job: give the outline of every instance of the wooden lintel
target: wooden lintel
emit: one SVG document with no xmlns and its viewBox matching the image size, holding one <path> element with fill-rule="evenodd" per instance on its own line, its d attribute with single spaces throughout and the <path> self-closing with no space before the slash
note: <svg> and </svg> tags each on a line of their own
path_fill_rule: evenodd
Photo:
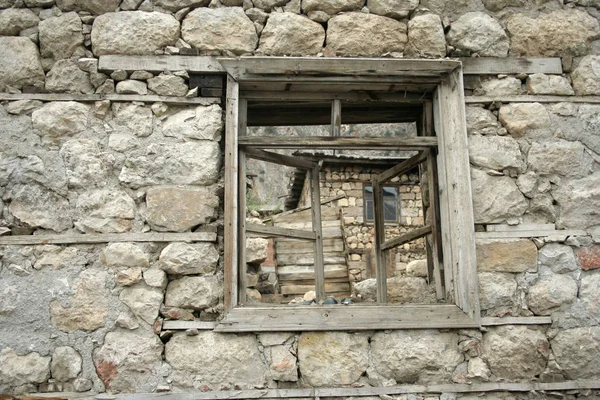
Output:
<svg viewBox="0 0 600 400">
<path fill-rule="evenodd" d="M 432 227 L 428 225 L 423 227 L 412 230 L 393 239 L 384 242 L 381 247 L 381 250 L 386 250 L 409 242 L 423 237 L 431 233 L 432 233 Z"/>
<path fill-rule="evenodd" d="M 31 245 L 60 244 L 90 244 L 116 242 L 176 242 L 180 241 L 185 242 L 212 242 L 216 241 L 217 236 L 216 232 L 199 232 L 177 233 L 163 233 L 153 232 L 151 233 L 127 233 L 93 234 L 74 234 L 36 235 L 27 235 L 5 236 L 0 237 L 0 245 Z"/>
<path fill-rule="evenodd" d="M 248 223 L 246 226 L 246 232 L 250 234 L 254 234 L 263 235 L 271 237 L 283 237 L 295 239 L 311 240 L 315 240 L 316 236 L 314 232 L 295 229 L 284 228 L 272 226 L 257 224 Z"/>
<path fill-rule="evenodd" d="M 495 317 L 482 317 L 481 322 L 482 326 L 488 326 L 511 325 L 548 325 L 552 324 L 552 318 L 549 316 L 533 316 L 531 317 L 501 317 L 503 318 Z"/>
<path fill-rule="evenodd" d="M 178 97 L 168 96 L 146 95 L 114 94 L 81 94 L 59 93 L 20 93 L 16 94 L 6 93 L 0 93 L 0 101 L 28 100 L 51 101 L 66 101 L 93 102 L 105 100 L 116 102 L 131 102 L 135 101 L 149 103 L 161 102 L 169 104 L 182 105 L 203 105 L 220 104 L 222 99 L 213 97 Z"/>
<path fill-rule="evenodd" d="M 572 236 L 583 236 L 587 235 L 586 230 L 533 230 L 529 231 L 525 230 L 516 230 L 514 231 L 503 231 L 481 232 L 475 232 L 475 238 L 480 240 L 489 239 L 500 239 L 521 238 L 544 237 L 565 236 L 563 237 Z"/>
<path fill-rule="evenodd" d="M 146 56 L 124 55 L 102 55 L 99 59 L 98 70 L 103 71 L 125 70 L 129 72 L 140 70 L 151 72 L 163 72 L 164 70 L 175 71 L 185 70 L 189 72 L 205 74 L 216 73 L 224 73 L 225 71 L 221 65 L 214 57 L 204 56 L 184 56 L 166 55 Z"/>
<path fill-rule="evenodd" d="M 431 94 L 420 92 L 411 92 L 399 91 L 394 93 L 375 91 L 369 91 L 367 89 L 358 91 L 322 92 L 298 91 L 273 91 L 251 90 L 242 91 L 241 96 L 249 100 L 297 101 L 310 100 L 337 100 L 353 102 L 382 102 L 405 103 L 422 103 L 431 99 Z M 390 85 L 386 85 L 388 91 Z"/>
<path fill-rule="evenodd" d="M 430 152 L 426 150 L 421 152 L 410 158 L 385 171 L 378 175 L 377 175 L 376 179 L 378 183 L 382 184 L 387 182 L 396 176 L 404 174 L 408 172 L 418 165 L 422 163 L 426 162 Z"/>
<path fill-rule="evenodd" d="M 304 159 L 300 157 L 287 155 L 264 151 L 259 149 L 248 148 L 244 151 L 247 157 L 268 162 L 292 167 L 299 168 L 308 169 L 312 169 L 318 163 L 308 160 Z"/>
<path fill-rule="evenodd" d="M 600 103 L 600 96 L 572 96 L 564 95 L 566 96 L 554 95 L 517 95 L 513 96 L 465 96 L 465 104 L 487 104 L 495 102 L 498 103 L 529 103 L 533 102 L 542 103 L 558 103 L 562 102 L 573 103 L 585 103 L 596 104 Z"/>
<path fill-rule="evenodd" d="M 217 323 L 210 321 L 195 321 L 173 320 L 163 320 L 162 330 L 186 330 L 190 329 L 203 330 L 213 330 Z"/>
<path fill-rule="evenodd" d="M 248 147 L 267 148 L 298 149 L 302 148 L 325 149 L 352 149 L 356 150 L 399 149 L 411 150 L 416 149 L 424 149 L 437 146 L 437 137 L 408 137 L 404 138 L 396 137 L 384 138 L 386 139 L 371 137 L 366 138 L 317 136 L 310 137 L 256 136 L 239 137 L 239 145 Z"/>
<path fill-rule="evenodd" d="M 510 57 L 506 58 L 488 57 L 481 57 L 477 58 L 469 57 L 459 58 L 463 66 L 463 73 L 466 75 L 485 75 L 508 74 L 519 74 L 523 73 L 528 74 L 538 73 L 553 74 L 563 74 L 561 59 L 558 57 L 550 58 Z"/>
</svg>

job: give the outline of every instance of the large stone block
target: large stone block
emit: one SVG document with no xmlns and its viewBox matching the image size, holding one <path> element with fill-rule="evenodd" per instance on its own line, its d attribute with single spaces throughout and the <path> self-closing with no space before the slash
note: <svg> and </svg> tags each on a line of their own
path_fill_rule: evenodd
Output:
<svg viewBox="0 0 600 400">
<path fill-rule="evenodd" d="M 571 379 L 597 378 L 600 374 L 600 327 L 596 326 L 590 327 L 583 327 L 559 331 L 557 335 L 551 340 L 551 346 L 556 361 L 564 373 Z"/>
<path fill-rule="evenodd" d="M 372 367 L 382 376 L 387 379 L 393 379 L 398 383 L 416 383 L 441 382 L 449 379 L 457 365 L 463 361 L 463 357 L 458 349 L 458 335 L 454 333 L 444 333 L 432 330 L 401 330 L 403 331 L 381 332 L 375 333 L 371 341 L 371 359 Z"/>
<path fill-rule="evenodd" d="M 20 356 L 11 347 L 5 347 L 0 353 L 0 386 L 7 388 L 13 388 L 27 384 L 37 384 L 44 383 L 50 376 L 50 357 L 42 357 L 39 353 L 33 352 Z"/>
<path fill-rule="evenodd" d="M 491 371 L 496 377 L 509 380 L 524 379 L 531 379 L 543 372 L 547 364 L 549 353 L 549 344 L 545 335 L 537 328 L 532 328 L 525 326 L 514 326 L 509 325 L 489 329 L 483 336 L 482 345 L 483 352 L 482 357 L 488 364 Z"/>
<path fill-rule="evenodd" d="M 312 11 L 321 11 L 326 13 L 330 15 L 334 15 L 340 12 L 352 11 L 356 11 L 361 9 L 365 4 L 365 0 L 302 0 L 302 10 L 307 14 Z"/>
<path fill-rule="evenodd" d="M 219 200 L 217 196 L 209 190 L 202 188 L 164 187 L 149 188 L 146 195 L 147 211 L 147 220 L 153 230 L 162 231 L 186 231 L 200 224 L 205 224 L 216 218 L 219 204 Z"/>
<path fill-rule="evenodd" d="M 91 37 L 94 54 L 97 56 L 106 54 L 151 55 L 156 51 L 170 45 L 174 45 L 179 37 L 179 22 L 172 16 L 164 13 L 154 12 L 129 11 L 127 12 L 109 13 L 101 15 L 94 20 Z"/>
<path fill-rule="evenodd" d="M 87 139 L 73 139 L 66 142 L 62 147 L 60 151 L 66 170 L 69 188 L 82 188 L 105 187 L 113 176 L 111 160 L 110 156 L 106 153 L 102 151 L 98 142 Z"/>
<path fill-rule="evenodd" d="M 591 270 L 600 268 L 600 245 L 593 245 L 595 246 L 578 248 L 576 252 L 577 254 L 577 259 L 583 270 Z"/>
<path fill-rule="evenodd" d="M 529 75 L 526 84 L 527 90 L 529 94 L 550 95 L 573 95 L 574 91 L 568 79 L 562 76 L 548 75 L 540 73 Z"/>
<path fill-rule="evenodd" d="M 296 352 L 289 346 L 282 346 L 273 346 L 266 350 L 270 356 L 269 371 L 271 379 L 278 381 L 293 382 L 298 381 L 298 371 L 297 360 L 294 354 Z"/>
<path fill-rule="evenodd" d="M 126 134 L 139 137 L 146 137 L 151 135 L 153 131 L 154 117 L 151 109 L 142 105 L 130 103 L 113 103 L 112 106 L 113 118 L 110 122 L 111 127 L 114 129 L 115 134 Z"/>
<path fill-rule="evenodd" d="M 520 172 L 525 172 L 525 164 L 517 141 L 511 137 L 505 136 L 491 136 L 471 135 L 468 140 L 469 150 L 469 157 L 471 164 L 482 167 L 501 171 L 505 169 L 514 170 Z"/>
<path fill-rule="evenodd" d="M 490 176 L 486 172 L 475 169 L 471 169 L 473 203 L 475 223 L 501 223 L 510 218 L 519 217 L 525 212 L 528 206 L 528 202 L 522 194 L 513 180 L 506 176 Z"/>
<path fill-rule="evenodd" d="M 546 129 L 550 127 L 551 123 L 549 115 L 544 106 L 539 103 L 512 103 L 500 108 L 499 113 L 499 120 L 513 137 L 521 137 L 529 132 L 541 129 Z"/>
<path fill-rule="evenodd" d="M 76 204 L 76 213 L 78 216 L 75 225 L 78 229 L 85 232 L 114 233 L 126 232 L 131 230 L 136 211 L 135 201 L 125 192 L 120 190 L 99 189 L 83 193 L 78 198 Z"/>
<path fill-rule="evenodd" d="M 530 272 L 535 272 L 537 269 L 537 248 L 531 240 L 525 239 L 505 239 L 503 240 L 486 240 L 477 241 L 476 247 L 477 267 L 479 271 L 492 272 L 509 272 L 513 273 Z"/>
<path fill-rule="evenodd" d="M 517 283 L 513 274 L 489 272 L 478 272 L 480 306 L 482 310 L 491 310 L 501 308 L 509 308 L 513 306 L 515 301 L 515 296 L 517 288 Z"/>
<path fill-rule="evenodd" d="M 66 382 L 75 378 L 78 376 L 82 369 L 82 357 L 76 350 L 68 346 L 56 347 L 52 356 L 51 369 L 52 378 L 60 382 Z"/>
<path fill-rule="evenodd" d="M 33 11 L 25 8 L 7 8 L 9 9 L 0 10 L 0 35 L 13 36 L 18 36 L 22 30 L 36 26 L 40 20 Z"/>
<path fill-rule="evenodd" d="M 509 49 L 509 40 L 507 34 L 497 20 L 490 16 L 482 12 L 470 12 L 463 15 L 451 24 L 451 28 L 446 36 L 448 43 L 456 48 L 469 51 L 485 57 L 506 57 Z"/>
<path fill-rule="evenodd" d="M 40 49 L 42 57 L 51 58 L 56 60 L 70 58 L 77 49 L 81 49 L 83 54 L 83 45 L 84 39 L 82 31 L 82 23 L 80 18 L 76 12 L 69 12 L 56 17 L 51 17 L 40 22 L 39 27 L 39 33 Z"/>
<path fill-rule="evenodd" d="M 600 95 L 600 56 L 596 55 L 588 55 L 581 60 L 577 68 L 573 71 L 572 76 L 574 90 L 577 95 Z"/>
<path fill-rule="evenodd" d="M 147 80 L 148 89 L 158 95 L 163 96 L 175 96 L 182 97 L 186 95 L 189 89 L 183 78 L 175 75 L 160 75 Z"/>
<path fill-rule="evenodd" d="M 600 184 L 600 172 L 597 172 L 584 178 L 567 180 L 562 181 L 558 188 L 552 191 L 553 196 L 560 207 L 559 217 L 557 221 L 557 226 L 561 228 L 584 229 L 600 225 Z"/>
<path fill-rule="evenodd" d="M 223 294 L 222 280 L 213 275 L 206 275 L 202 276 L 196 276 L 184 277 L 170 282 L 167 288 L 165 302 L 166 306 L 200 310 L 216 306 Z"/>
<path fill-rule="evenodd" d="M 159 256 L 159 267 L 169 274 L 176 275 L 205 274 L 210 274 L 214 273 L 219 259 L 219 254 L 213 243 L 197 243 L 193 244 L 181 243 L 172 243 L 165 247 Z"/>
<path fill-rule="evenodd" d="M 522 94 L 522 84 L 520 80 L 516 78 L 510 77 L 505 77 L 501 79 L 489 79 L 482 81 L 481 87 L 485 94 L 489 96 L 507 96 L 518 95 Z"/>
<path fill-rule="evenodd" d="M 407 18 L 412 10 L 414 10 L 419 4 L 419 0 L 367 0 L 367 7 L 371 13 L 397 19 Z"/>
<path fill-rule="evenodd" d="M 338 56 L 363 56 L 378 57 L 386 53 L 403 51 L 408 40 L 406 24 L 386 17 L 356 12 L 351 12 L 333 17 L 328 21 L 327 36 L 327 49 L 334 52 Z"/>
<path fill-rule="evenodd" d="M 212 105 L 210 106 L 200 106 L 194 109 L 186 109 L 178 112 L 168 117 L 163 123 L 162 131 L 164 136 L 173 137 L 184 139 L 209 140 L 220 141 L 223 125 L 222 110 L 219 105 Z"/>
<path fill-rule="evenodd" d="M 81 70 L 73 60 L 60 60 L 54 64 L 54 65 L 46 77 L 45 89 L 50 92 L 59 93 L 77 93 L 90 94 L 94 92 L 94 89 L 90 81 L 89 74 Z"/>
<path fill-rule="evenodd" d="M 313 56 L 322 51 L 323 45 L 325 38 L 325 30 L 320 24 L 311 20 L 306 17 L 289 12 L 282 13 L 272 13 L 268 19 L 266 25 L 262 31 L 258 51 L 267 55 L 284 56 L 282 55 L 301 56 Z"/>
<path fill-rule="evenodd" d="M 555 273 L 565 273 L 578 270 L 579 268 L 572 248 L 568 246 L 557 243 L 551 243 L 544 245 L 539 252 L 539 259 L 540 265 L 548 267 Z"/>
<path fill-rule="evenodd" d="M 88 118 L 89 106 L 79 103 L 71 101 L 65 102 L 52 102 L 45 104 L 42 108 L 35 110 L 32 114 L 32 119 L 33 127 L 43 136 L 55 137 L 70 136 L 80 133 L 86 130 L 88 123 Z"/>
<path fill-rule="evenodd" d="M 576 300 L 578 289 L 577 284 L 571 276 L 559 274 L 551 274 L 542 278 L 530 287 L 527 298 L 530 309 L 537 315 L 549 315 L 563 305 L 571 303 Z"/>
<path fill-rule="evenodd" d="M 518 56 L 583 56 L 589 52 L 592 41 L 600 36 L 600 27 L 597 19 L 583 11 L 572 9 L 565 9 L 541 14 L 535 19 L 521 14 L 512 15 L 508 20 L 507 28 L 512 40 L 510 48 L 511 55 Z"/>
<path fill-rule="evenodd" d="M 499 127 L 497 117 L 490 111 L 484 108 L 471 106 L 466 108 L 466 114 L 467 130 L 469 135 L 475 134 L 488 135 L 496 135 Z"/>
<path fill-rule="evenodd" d="M 103 251 L 100 257 L 100 261 L 105 265 L 112 267 L 140 267 L 145 268 L 149 266 L 149 255 L 136 244 L 130 243 L 118 242 L 109 244 Z"/>
<path fill-rule="evenodd" d="M 446 56 L 446 42 L 443 28 L 441 20 L 439 16 L 435 14 L 417 15 L 408 22 L 408 43 L 405 49 L 405 56 L 421 58 L 437 58 Z"/>
<path fill-rule="evenodd" d="M 251 334 L 242 335 L 222 334 L 211 331 L 202 331 L 198 335 L 188 336 L 183 332 L 174 334 L 165 347 L 165 359 L 175 370 L 192 375 L 197 382 L 215 390 L 239 388 L 244 389 L 252 389 L 265 387 L 268 371 L 259 351 L 256 336 Z M 176 385 L 180 382 L 174 381 Z"/>
<path fill-rule="evenodd" d="M 424 278 L 411 276 L 399 276 L 387 279 L 387 290 L 388 302 L 393 303 L 435 303 L 435 294 L 432 287 L 429 286 Z M 353 288 L 352 295 L 360 301 L 369 302 L 375 302 L 377 297 L 377 288 L 376 279 L 367 279 L 355 284 Z"/>
<path fill-rule="evenodd" d="M 160 306 L 163 300 L 163 294 L 161 289 L 154 288 L 143 284 L 139 284 L 124 289 L 119 296 L 119 298 L 131 311 L 134 315 L 152 326 L 158 316 Z"/>
<path fill-rule="evenodd" d="M 592 170 L 592 160 L 581 143 L 562 140 L 559 139 L 551 142 L 532 142 L 528 155 L 528 163 L 531 169 L 535 171 L 540 175 L 547 175 L 556 174 L 564 176 L 584 176 L 589 174 Z"/>
<path fill-rule="evenodd" d="M 68 202 L 65 198 L 36 184 L 31 184 L 17 187 L 13 189 L 12 200 L 8 208 L 11 213 L 19 220 L 31 227 L 39 227 L 60 232 L 64 231 L 72 227 L 72 212 Z"/>
<path fill-rule="evenodd" d="M 310 386 L 324 386 L 347 385 L 357 382 L 367 369 L 369 361 L 369 344 L 367 335 L 342 332 L 305 332 L 300 335 L 298 346 L 298 357 L 302 379 Z"/>
<path fill-rule="evenodd" d="M 0 58 L 0 90 L 6 92 L 8 86 L 20 89 L 24 86 L 35 84 L 37 82 L 43 82 L 45 78 L 44 72 L 41 65 L 39 53 L 36 45 L 28 37 L 0 37 L 0 54 L 3 54 Z"/>
<path fill-rule="evenodd" d="M 256 48 L 258 41 L 258 37 L 253 23 L 245 14 L 241 7 L 225 7 L 212 9 L 208 8 L 197 8 L 188 14 L 186 16 L 182 23 L 181 35 L 184 40 L 192 46 L 202 51 L 225 52 L 229 52 L 237 55 L 253 53 Z"/>
<path fill-rule="evenodd" d="M 259 264 L 263 262 L 267 258 L 269 241 L 268 239 L 260 238 L 246 238 L 246 263 L 250 263 Z"/>
<path fill-rule="evenodd" d="M 59 8 L 64 11 L 86 11 L 93 14 L 97 15 L 109 12 L 115 11 L 119 5 L 120 0 L 56 0 L 56 3 Z"/>
</svg>

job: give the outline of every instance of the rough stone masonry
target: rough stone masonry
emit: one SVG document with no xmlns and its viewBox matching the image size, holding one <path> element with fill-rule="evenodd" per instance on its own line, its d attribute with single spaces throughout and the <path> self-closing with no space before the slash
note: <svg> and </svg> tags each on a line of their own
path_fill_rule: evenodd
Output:
<svg viewBox="0 0 600 400">
<path fill-rule="evenodd" d="M 449 56 L 498 57 L 561 57 L 564 74 L 480 75 L 466 91 L 470 98 L 558 95 L 552 101 L 470 102 L 467 113 L 474 210 L 477 224 L 551 223 L 560 229 L 578 229 L 582 234 L 477 241 L 477 251 L 482 317 L 551 316 L 552 325 L 505 325 L 476 330 L 406 330 L 394 331 L 246 334 L 159 330 L 162 320 L 215 320 L 223 316 L 223 238 L 214 243 L 123 243 L 56 245 L 7 245 L 0 248 L 0 394 L 46 391 L 107 392 L 203 391 L 225 389 L 386 386 L 413 383 L 553 382 L 600 377 L 600 115 L 600 1 L 589 0 L 185 0 L 0 0 L 0 92 L 4 95 L 25 92 L 64 93 L 70 101 L 10 100 L 0 105 L 0 233 L 5 234 L 187 232 L 199 226 L 223 226 L 223 110 L 219 105 L 179 106 L 158 102 L 78 101 L 77 94 L 130 94 L 186 97 L 189 90 L 186 71 L 115 71 L 109 74 L 98 70 L 98 56 L 177 54 L 191 47 L 203 55 L 327 56 L 440 58 Z M 564 392 L 563 398 L 595 398 L 597 391 Z M 426 395 L 426 399 L 481 398 L 447 393 Z M 486 398 L 534 398 L 536 394 L 495 394 Z M 404 394 L 396 399 L 424 398 Z"/>
</svg>

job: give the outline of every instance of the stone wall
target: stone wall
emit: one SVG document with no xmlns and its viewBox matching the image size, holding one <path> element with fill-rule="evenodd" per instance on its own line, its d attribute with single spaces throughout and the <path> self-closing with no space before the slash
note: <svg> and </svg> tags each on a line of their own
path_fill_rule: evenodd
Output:
<svg viewBox="0 0 600 400">
<path fill-rule="evenodd" d="M 71 391 L 145 392 L 319 386 L 379 386 L 408 383 L 559 381 L 600 377 L 600 170 L 599 107 L 595 96 L 588 102 L 477 102 L 476 96 L 551 95 L 600 95 L 599 2 L 588 0 L 545 1 L 497 0 L 442 1 L 434 0 L 290 0 L 0 0 L 0 93 L 111 93 L 191 97 L 185 71 L 98 72 L 98 56 L 108 54 L 280 55 L 438 58 L 448 56 L 561 56 L 565 75 L 478 76 L 467 81 L 469 149 L 476 224 L 554 223 L 558 228 L 584 230 L 580 235 L 552 235 L 541 238 L 478 241 L 477 248 L 482 316 L 551 316 L 552 325 L 506 325 L 474 330 L 408 330 L 400 331 L 246 334 L 161 330 L 162 320 L 216 320 L 222 316 L 223 123 L 220 105 L 175 106 L 159 102 L 59 101 L 20 100 L 3 102 L 0 111 L 0 228 L 1 234 L 186 232 L 213 227 L 219 233 L 216 243 L 124 243 L 61 245 L 13 245 L 0 247 L 0 392 Z M 491 398 L 526 398 L 504 393 Z M 579 397 L 598 395 L 584 390 Z"/>
</svg>

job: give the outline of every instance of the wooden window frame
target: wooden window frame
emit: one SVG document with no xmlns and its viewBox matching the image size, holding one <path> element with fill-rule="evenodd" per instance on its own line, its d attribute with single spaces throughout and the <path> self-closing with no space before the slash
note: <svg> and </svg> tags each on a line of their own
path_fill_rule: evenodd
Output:
<svg viewBox="0 0 600 400">
<path fill-rule="evenodd" d="M 227 73 L 225 155 L 225 194 L 224 279 L 226 316 L 214 329 L 221 332 L 352 330 L 435 328 L 473 328 L 481 326 L 479 305 L 473 217 L 463 88 L 462 65 L 459 61 L 440 60 L 370 59 L 243 57 L 239 59 L 219 59 Z M 441 263 L 443 267 L 446 295 L 455 304 L 407 305 L 387 305 L 385 279 L 378 281 L 378 305 L 357 304 L 349 306 L 246 306 L 240 300 L 239 293 L 245 292 L 238 262 L 245 258 L 245 246 L 240 245 L 240 232 L 245 232 L 245 198 L 239 193 L 245 160 L 238 152 L 239 143 L 251 143 L 244 136 L 247 117 L 247 96 L 240 95 L 240 85 L 264 89 L 259 98 L 286 99 L 310 99 L 315 98 L 337 100 L 349 96 L 362 96 L 357 92 L 344 93 L 320 91 L 308 92 L 284 92 L 270 93 L 267 88 L 275 82 L 288 84 L 308 82 L 354 85 L 358 83 L 407 86 L 434 85 L 430 113 L 424 113 L 423 126 L 428 127 L 430 136 L 402 139 L 403 149 L 437 149 L 439 209 Z M 329 141 L 330 148 L 360 148 L 382 146 L 381 141 L 364 138 L 335 138 Z M 265 140 L 261 146 L 294 147 L 296 138 L 278 138 L 276 146 Z M 432 163 L 434 152 L 423 162 Z M 316 139 L 312 144 L 318 146 L 320 142 Z M 384 244 L 380 237 L 377 246 Z"/>
<path fill-rule="evenodd" d="M 382 189 L 387 188 L 394 188 L 396 192 L 396 196 L 395 200 L 396 206 L 396 219 L 392 220 L 384 220 L 384 224 L 399 224 L 401 217 L 401 207 L 400 188 L 400 184 L 393 183 L 395 184 L 387 184 L 381 187 Z M 366 188 L 371 186 L 371 191 L 373 191 L 372 185 L 369 181 L 369 183 L 363 183 L 362 187 L 363 199 L 363 220 L 364 224 L 373 224 L 375 219 L 374 216 L 374 203 L 373 206 L 373 218 L 368 220 L 367 215 L 367 211 Z M 374 196 L 370 201 L 374 202 Z M 385 196 L 384 199 L 385 202 Z"/>
</svg>

